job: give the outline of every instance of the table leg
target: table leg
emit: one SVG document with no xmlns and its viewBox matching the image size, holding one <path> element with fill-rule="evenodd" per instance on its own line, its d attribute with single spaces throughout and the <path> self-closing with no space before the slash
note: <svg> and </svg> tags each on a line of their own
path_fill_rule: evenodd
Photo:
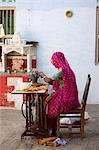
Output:
<svg viewBox="0 0 99 150">
<path fill-rule="evenodd" d="M 32 136 L 36 134 L 37 135 L 36 131 L 37 132 L 40 134 L 40 132 L 47 131 L 47 127 L 46 116 L 44 109 L 44 101 L 46 97 L 45 95 L 39 95 L 38 98 L 38 105 L 39 111 L 38 113 L 39 117 L 38 128 L 39 126 L 39 131 L 35 129 L 37 129 L 37 126 L 32 126 L 33 124 L 31 116 L 32 118 L 32 110 L 31 106 L 32 108 L 32 103 L 31 94 L 26 94 L 26 129 L 22 135 L 21 134 L 21 138 L 25 136 L 29 136 L 33 135 Z M 29 102 L 29 107 L 28 105 Z"/>
<path fill-rule="evenodd" d="M 44 101 L 46 97 L 45 95 L 40 95 L 39 98 L 39 104 L 38 102 L 39 108 L 39 126 L 44 129 L 47 129 L 47 125 L 46 114 L 44 108 Z"/>
<path fill-rule="evenodd" d="M 31 110 L 31 103 L 32 99 L 31 101 L 31 95 L 28 96 L 29 100 L 28 98 L 29 104 L 29 126 L 31 126 L 31 117 L 32 113 Z"/>
<path fill-rule="evenodd" d="M 28 130 L 28 95 L 26 95 L 26 130 Z"/>
<path fill-rule="evenodd" d="M 22 139 L 25 135 L 26 137 L 26 134 L 28 130 L 28 95 L 26 93 L 26 130 L 22 133 L 21 138 Z"/>
</svg>

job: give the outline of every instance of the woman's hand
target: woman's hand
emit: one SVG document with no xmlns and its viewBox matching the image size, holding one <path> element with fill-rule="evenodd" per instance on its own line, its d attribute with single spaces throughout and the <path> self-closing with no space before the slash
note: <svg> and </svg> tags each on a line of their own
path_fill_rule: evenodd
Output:
<svg viewBox="0 0 99 150">
<path fill-rule="evenodd" d="M 47 76 L 42 72 L 37 72 L 37 75 L 42 78 L 45 76 Z"/>
<path fill-rule="evenodd" d="M 44 79 L 44 81 L 50 84 L 52 84 L 53 80 L 45 75 L 43 72 L 37 72 L 37 75 L 42 78 Z"/>
</svg>

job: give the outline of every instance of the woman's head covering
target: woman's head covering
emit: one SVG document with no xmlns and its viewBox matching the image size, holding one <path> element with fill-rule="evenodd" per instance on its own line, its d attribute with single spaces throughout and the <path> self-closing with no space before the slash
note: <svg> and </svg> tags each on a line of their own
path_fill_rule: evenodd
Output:
<svg viewBox="0 0 99 150">
<path fill-rule="evenodd" d="M 51 60 L 52 64 L 57 68 L 62 68 L 63 70 L 64 66 L 66 69 L 66 67 L 70 67 L 63 53 L 61 52 L 56 52 L 52 55 Z"/>
</svg>

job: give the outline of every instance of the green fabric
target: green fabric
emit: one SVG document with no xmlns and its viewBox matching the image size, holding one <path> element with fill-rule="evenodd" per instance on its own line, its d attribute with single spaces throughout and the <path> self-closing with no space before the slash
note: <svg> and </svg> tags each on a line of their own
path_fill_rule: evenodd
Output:
<svg viewBox="0 0 99 150">
<path fill-rule="evenodd" d="M 60 70 L 58 73 L 52 76 L 52 80 L 56 80 L 57 79 L 60 87 L 62 88 L 63 87 L 62 78 L 62 72 Z"/>
<path fill-rule="evenodd" d="M 62 78 L 62 72 L 60 70 L 58 73 L 52 76 L 52 80 L 56 80 L 58 78 Z"/>
</svg>

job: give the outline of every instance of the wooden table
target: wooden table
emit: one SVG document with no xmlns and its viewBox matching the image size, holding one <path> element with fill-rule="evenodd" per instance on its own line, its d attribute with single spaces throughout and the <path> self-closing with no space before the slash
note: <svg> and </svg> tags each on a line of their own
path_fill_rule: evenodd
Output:
<svg viewBox="0 0 99 150">
<path fill-rule="evenodd" d="M 25 136 L 30 136 L 35 135 L 37 131 L 35 130 L 42 131 L 40 130 L 44 131 L 43 130 L 47 131 L 46 115 L 45 113 L 44 106 L 44 101 L 47 95 L 46 96 L 46 92 L 44 89 L 43 91 L 31 92 L 19 91 L 16 90 L 12 91 L 12 94 L 25 94 L 26 96 L 26 111 L 25 109 L 26 113 L 26 128 L 24 132 L 22 133 L 21 138 L 23 138 Z M 38 124 L 35 125 L 33 122 L 31 115 L 32 117 L 32 110 L 31 105 L 32 107 L 31 93 L 33 98 L 34 97 L 35 99 L 35 94 L 38 94 L 38 115 L 39 117 Z"/>
</svg>

